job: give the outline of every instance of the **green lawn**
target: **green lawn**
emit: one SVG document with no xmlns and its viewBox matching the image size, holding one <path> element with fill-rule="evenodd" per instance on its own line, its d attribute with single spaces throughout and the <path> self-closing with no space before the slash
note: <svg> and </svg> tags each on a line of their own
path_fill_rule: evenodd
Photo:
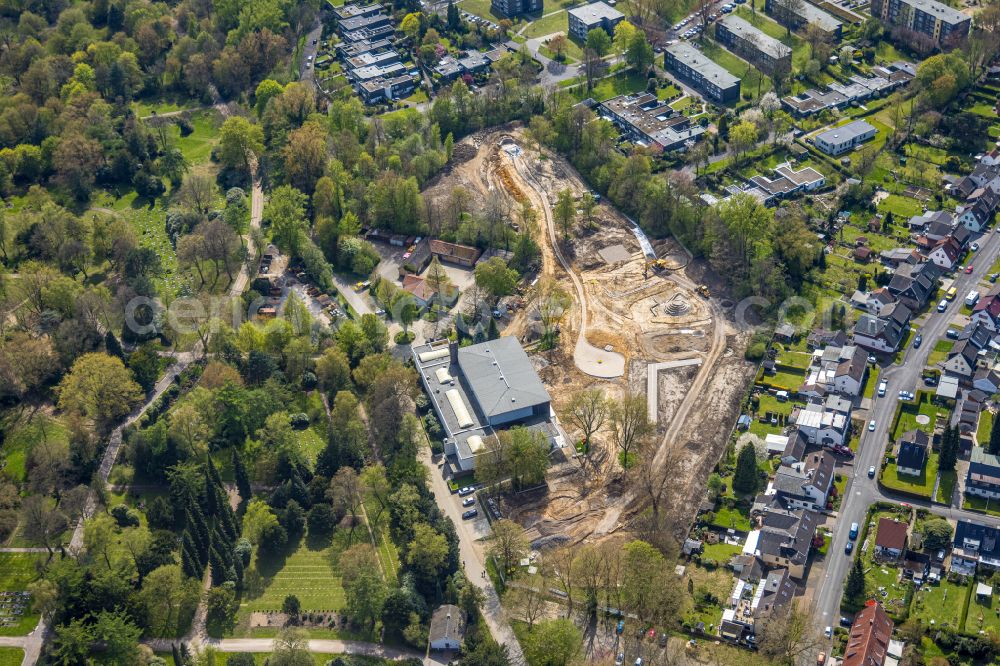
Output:
<svg viewBox="0 0 1000 666">
<path fill-rule="evenodd" d="M 965 631 L 970 634 L 977 634 L 981 631 L 1000 635 L 1000 601 L 997 597 L 997 590 L 994 586 L 994 593 L 989 599 L 980 601 L 973 591 L 965 621 Z"/>
<path fill-rule="evenodd" d="M 884 214 L 891 211 L 897 220 L 901 218 L 905 220 L 911 217 L 922 213 L 922 203 L 916 199 L 894 194 L 890 194 L 878 204 L 878 211 Z"/>
<path fill-rule="evenodd" d="M 936 627 L 947 627 L 955 630 L 959 629 L 962 619 L 962 612 L 969 589 L 968 585 L 959 585 L 943 580 L 935 585 L 924 585 L 915 594 L 911 609 L 911 617 L 919 618 L 927 625 L 932 619 Z"/>
<path fill-rule="evenodd" d="M 45 441 L 57 443 L 68 443 L 68 430 L 61 422 L 42 413 L 37 413 L 29 420 L 23 420 L 7 432 L 0 451 L 5 462 L 4 471 L 12 480 L 20 482 L 24 481 L 26 460 L 31 450 L 37 443 Z"/>
<path fill-rule="evenodd" d="M 219 139 L 219 129 L 222 123 L 222 119 L 219 113 L 213 108 L 193 113 L 190 119 L 194 131 L 186 137 L 181 137 L 179 128 L 175 125 L 171 125 L 174 138 L 177 146 L 192 165 L 208 164 L 212 149 Z"/>
<path fill-rule="evenodd" d="M 188 109 L 197 108 L 199 105 L 189 98 L 173 98 L 166 96 L 160 96 L 158 97 L 133 101 L 131 105 L 133 112 L 141 118 L 143 118 L 157 114 L 171 113 Z"/>
<path fill-rule="evenodd" d="M 564 10 L 560 10 L 547 16 L 544 16 L 530 23 L 522 34 L 529 39 L 541 37 L 559 32 L 568 33 L 568 13 Z"/>
<path fill-rule="evenodd" d="M 936 341 L 933 349 L 928 356 L 927 366 L 933 366 L 947 359 L 948 354 L 955 343 L 951 340 L 945 338 Z"/>
<path fill-rule="evenodd" d="M 711 524 L 728 529 L 730 528 L 742 531 L 749 531 L 751 526 L 748 515 L 744 514 L 736 508 L 732 509 L 722 506 L 715 512 L 715 518 Z"/>
<path fill-rule="evenodd" d="M 812 359 L 812 354 L 801 352 L 783 351 L 777 356 L 776 361 L 779 365 L 789 366 L 804 371 L 809 367 Z"/>
<path fill-rule="evenodd" d="M 7 647 L 0 647 L 0 666 L 20 666 L 24 657 L 24 652 L 21 648 Z"/>
<path fill-rule="evenodd" d="M 939 473 L 940 479 L 936 496 L 935 501 L 946 504 L 950 504 L 953 494 L 957 478 L 955 470 L 944 471 L 940 469 Z"/>
<path fill-rule="evenodd" d="M 336 556 L 347 548 L 347 531 L 338 531 L 334 536 L 333 543 L 311 544 L 309 538 L 303 538 L 298 547 L 285 558 L 261 560 L 257 554 L 246 574 L 247 586 L 241 605 L 241 613 L 262 610 L 280 610 L 284 598 L 291 593 L 297 596 L 304 611 L 339 610 L 344 607 L 345 600 L 339 572 L 335 567 Z M 363 525 L 355 529 L 354 543 L 369 542 L 367 531 Z"/>
<path fill-rule="evenodd" d="M 494 21 L 501 19 L 502 17 L 493 14 L 491 10 L 491 0 L 462 0 L 458 4 L 459 8 L 472 14 Z"/>
<path fill-rule="evenodd" d="M 917 402 L 908 402 L 900 401 L 898 408 L 900 414 L 896 428 L 891 435 L 893 440 L 897 439 L 904 433 L 916 429 L 922 430 L 928 434 L 933 434 L 937 415 L 939 410 L 938 406 L 931 402 L 931 394 L 923 391 L 917 393 Z M 927 416 L 930 421 L 926 424 L 918 424 L 916 418 L 919 415 Z"/>
<path fill-rule="evenodd" d="M 742 547 L 738 545 L 732 545 L 720 542 L 715 544 L 705 544 L 702 555 L 702 559 L 711 559 L 716 561 L 720 567 L 724 566 L 732 556 L 741 552 Z"/>
<path fill-rule="evenodd" d="M 989 500 L 981 497 L 965 495 L 963 498 L 962 506 L 966 509 L 984 512 L 990 515 L 996 516 L 1000 516 L 1000 501 L 994 500 Z"/>
<path fill-rule="evenodd" d="M 801 386 L 805 378 L 805 372 L 799 371 L 777 368 L 775 374 L 771 375 L 765 375 L 761 377 L 759 383 L 765 385 L 790 391 L 797 391 Z"/>
<path fill-rule="evenodd" d="M 640 73 L 632 72 L 615 74 L 604 78 L 595 83 L 594 88 L 588 92 L 585 85 L 579 85 L 572 90 L 572 94 L 580 100 L 591 97 L 600 102 L 622 94 L 630 94 L 644 90 L 648 82 Z"/>
<path fill-rule="evenodd" d="M 45 555 L 29 553 L 0 553 L 0 591 L 15 592 L 26 590 L 29 583 L 37 579 L 36 561 L 40 558 L 44 559 Z M 10 626 L 0 626 L 0 636 L 19 636 L 26 635 L 35 628 L 38 622 L 39 615 L 31 611 L 30 604 L 22 615 L 16 617 L 16 622 Z"/>
<path fill-rule="evenodd" d="M 882 484 L 891 489 L 910 493 L 930 498 L 933 492 L 938 470 L 938 454 L 931 453 L 922 475 L 915 477 L 904 475 L 898 475 L 896 463 L 888 464 L 882 473 L 881 480 Z"/>
<path fill-rule="evenodd" d="M 992 430 L 994 419 L 993 413 L 987 409 L 983 409 L 980 413 L 976 436 L 977 443 L 984 446 L 989 442 L 991 430 Z"/>
</svg>

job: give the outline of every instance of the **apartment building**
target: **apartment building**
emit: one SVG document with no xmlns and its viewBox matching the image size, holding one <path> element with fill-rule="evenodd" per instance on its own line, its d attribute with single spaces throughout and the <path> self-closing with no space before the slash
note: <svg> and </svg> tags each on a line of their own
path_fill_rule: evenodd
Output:
<svg viewBox="0 0 1000 666">
<path fill-rule="evenodd" d="M 939 46 L 954 46 L 968 35 L 971 24 L 971 17 L 947 5 L 935 0 L 871 0 L 871 14 L 889 26 L 906 29 L 930 38 Z"/>
<path fill-rule="evenodd" d="M 790 73 L 791 67 L 792 49 L 754 26 L 742 18 L 734 14 L 728 14 L 716 22 L 715 32 L 716 40 L 735 54 L 746 60 L 768 75 L 779 73 Z"/>
<path fill-rule="evenodd" d="M 667 47 L 664 57 L 665 68 L 671 71 L 713 101 L 721 103 L 737 102 L 740 96 L 740 79 L 693 47 L 689 42 L 682 41 Z"/>
<path fill-rule="evenodd" d="M 845 152 L 875 137 L 877 131 L 875 127 L 863 120 L 856 120 L 845 125 L 827 130 L 815 136 L 814 140 L 816 147 L 831 156 L 835 156 Z"/>
<path fill-rule="evenodd" d="M 778 22 L 792 29 L 799 29 L 811 24 L 815 25 L 825 32 L 835 40 L 839 40 L 842 36 L 843 23 L 828 13 L 805 1 L 773 0 L 765 0 L 765 12 Z"/>
<path fill-rule="evenodd" d="M 609 35 L 613 37 L 615 27 L 625 19 L 624 14 L 604 2 L 598 1 L 583 6 L 573 8 L 568 10 L 568 24 L 570 36 L 583 42 L 591 30 L 600 28 L 605 30 Z"/>
<path fill-rule="evenodd" d="M 543 9 L 543 0 L 491 0 L 491 8 L 493 12 L 506 17 L 511 18 L 531 13 L 541 13 Z"/>
</svg>

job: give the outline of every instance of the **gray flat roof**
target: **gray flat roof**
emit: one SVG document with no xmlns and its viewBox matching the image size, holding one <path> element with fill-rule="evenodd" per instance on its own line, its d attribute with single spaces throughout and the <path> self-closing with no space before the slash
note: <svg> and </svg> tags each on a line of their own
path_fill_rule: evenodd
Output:
<svg viewBox="0 0 1000 666">
<path fill-rule="evenodd" d="M 730 31 L 752 41 L 758 50 L 778 59 L 792 54 L 792 49 L 781 42 L 760 30 L 744 19 L 734 14 L 724 15 L 718 22 L 722 24 Z"/>
<path fill-rule="evenodd" d="M 504 336 L 494 340 L 458 349 L 458 363 L 464 379 L 468 384 L 480 409 L 487 418 L 527 407 L 548 403 L 551 399 L 523 349 L 514 337 Z"/>
<path fill-rule="evenodd" d="M 569 14 L 576 17 L 588 25 L 598 23 L 605 19 L 611 21 L 624 18 L 624 14 L 602 1 L 598 1 L 580 7 L 576 7 L 568 10 Z"/>
<path fill-rule="evenodd" d="M 815 23 L 828 32 L 834 32 L 844 24 L 830 14 L 809 3 L 804 1 L 796 4 L 795 13 L 807 21 L 807 23 Z"/>
<path fill-rule="evenodd" d="M 953 25 L 971 20 L 969 16 L 949 6 L 935 0 L 900 0 L 905 4 L 931 15 L 940 20 Z"/>
<path fill-rule="evenodd" d="M 691 68 L 698 72 L 706 79 L 710 80 L 722 88 L 727 88 L 739 84 L 740 78 L 732 74 L 722 66 L 716 63 L 685 41 L 682 41 L 667 47 L 667 51 Z"/>
<path fill-rule="evenodd" d="M 821 133 L 814 138 L 817 140 L 821 139 L 829 143 L 833 142 L 835 139 L 839 141 L 846 140 L 851 140 L 870 131 L 876 131 L 875 127 L 863 120 L 856 120 L 843 126 L 832 128 Z"/>
</svg>

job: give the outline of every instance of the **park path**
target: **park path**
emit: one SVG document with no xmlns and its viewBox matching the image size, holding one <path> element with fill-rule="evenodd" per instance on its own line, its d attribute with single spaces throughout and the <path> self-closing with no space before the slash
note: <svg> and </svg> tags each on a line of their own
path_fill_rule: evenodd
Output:
<svg viewBox="0 0 1000 666">
<path fill-rule="evenodd" d="M 345 654 L 366 656 L 392 660 L 419 659 L 427 666 L 441 666 L 447 663 L 446 659 L 437 660 L 411 649 L 387 647 L 383 645 L 358 641 L 327 639 L 311 639 L 308 643 L 310 653 L 327 654 Z M 275 640 L 268 638 L 233 638 L 229 639 L 207 639 L 202 643 L 203 647 L 210 647 L 219 652 L 228 653 L 240 652 L 263 653 L 273 652 Z M 166 639 L 156 639 L 145 643 L 157 651 L 170 652 L 173 641 Z"/>
</svg>

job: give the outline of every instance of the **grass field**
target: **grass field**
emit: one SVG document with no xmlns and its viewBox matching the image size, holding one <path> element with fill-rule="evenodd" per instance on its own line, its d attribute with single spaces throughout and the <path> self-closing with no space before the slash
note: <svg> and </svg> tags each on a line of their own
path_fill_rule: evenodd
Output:
<svg viewBox="0 0 1000 666">
<path fill-rule="evenodd" d="M 969 590 L 968 585 L 957 585 L 942 579 L 937 585 L 924 585 L 915 595 L 911 608 L 911 617 L 919 618 L 927 625 L 932 619 L 937 627 L 948 627 L 952 629 L 958 629 L 962 620 L 962 613 Z"/>
<path fill-rule="evenodd" d="M 531 22 L 522 34 L 529 39 L 543 37 L 558 32 L 568 33 L 568 13 L 564 10 L 560 10 Z"/>
<path fill-rule="evenodd" d="M 35 563 L 38 558 L 46 556 L 29 553 L 0 553 L 0 591 L 14 592 L 26 590 L 28 584 L 38 578 Z M 0 627 L 0 636 L 19 636 L 28 634 L 38 623 L 39 615 L 27 608 L 14 625 Z"/>
<path fill-rule="evenodd" d="M 68 443 L 68 431 L 61 422 L 42 413 L 36 413 L 30 421 L 26 420 L 19 423 L 7 433 L 1 449 L 5 465 L 3 469 L 10 478 L 16 481 L 23 481 L 25 476 L 25 466 L 27 458 L 32 448 L 38 443 L 44 441 L 59 443 Z"/>
<path fill-rule="evenodd" d="M 190 120 L 194 131 L 186 137 L 181 137 L 179 128 L 174 124 L 171 131 L 177 146 L 192 165 L 208 164 L 212 149 L 219 139 L 219 129 L 222 123 L 221 115 L 213 108 L 192 113 Z"/>
<path fill-rule="evenodd" d="M 933 434 L 939 408 L 931 402 L 931 394 L 920 391 L 917 396 L 919 403 L 899 402 L 900 416 L 896 428 L 891 435 L 893 440 L 897 439 L 905 432 L 916 429 L 922 430 L 928 434 Z M 930 421 L 926 424 L 918 424 L 917 415 L 926 415 Z"/>
<path fill-rule="evenodd" d="M 280 610 L 285 596 L 292 594 L 298 597 L 303 611 L 335 611 L 343 608 L 345 601 L 340 575 L 334 565 L 336 556 L 347 548 L 347 531 L 339 531 L 334 535 L 333 542 L 313 543 L 304 537 L 297 547 L 284 558 L 263 561 L 256 555 L 246 575 L 247 585 L 240 611 Z M 363 526 L 355 529 L 354 543 L 367 542 L 367 530 Z"/>
<path fill-rule="evenodd" d="M 492 21 L 497 21 L 504 17 L 493 14 L 491 10 L 491 0 L 462 0 L 458 4 L 459 9 Z"/>
<path fill-rule="evenodd" d="M 938 472 L 940 477 L 935 501 L 950 505 L 957 478 L 955 470 L 946 471 L 942 470 Z"/>
<path fill-rule="evenodd" d="M 572 94 L 580 100 L 590 97 L 599 101 L 603 101 L 619 95 L 632 93 L 644 90 L 647 84 L 646 80 L 640 73 L 630 72 L 626 74 L 616 74 L 602 79 L 594 84 L 594 88 L 588 92 L 585 85 L 580 85 L 572 90 Z"/>
<path fill-rule="evenodd" d="M 722 505 L 715 513 L 715 518 L 712 524 L 728 529 L 732 528 L 741 531 L 749 531 L 751 527 L 749 517 L 735 508 L 731 509 Z M 732 547 L 721 544 L 724 548 L 730 548 Z M 706 549 L 710 548 L 706 545 Z"/>
<path fill-rule="evenodd" d="M 0 647 L 0 666 L 20 666 L 24 657 L 24 652 L 21 648 L 7 647 Z"/>
<path fill-rule="evenodd" d="M 155 114 L 171 113 L 188 109 L 198 108 L 197 102 L 189 98 L 173 98 L 166 96 L 161 96 L 155 98 L 133 101 L 131 105 L 133 112 L 141 118 L 148 117 Z"/>
<path fill-rule="evenodd" d="M 1000 635 L 1000 603 L 997 599 L 996 588 L 994 588 L 994 593 L 989 599 L 980 600 L 973 591 L 965 621 L 965 632 L 972 634 L 978 634 L 981 630 Z"/>
<path fill-rule="evenodd" d="M 977 443 L 984 447 L 989 442 L 991 430 L 992 430 L 994 419 L 993 413 L 987 409 L 983 409 L 980 413 L 976 436 Z"/>
<path fill-rule="evenodd" d="M 888 464 L 882 474 L 881 481 L 883 485 L 895 490 L 911 493 L 925 497 L 930 498 L 934 490 L 938 467 L 938 454 L 931 453 L 925 466 L 924 473 L 917 477 L 906 475 L 898 475 L 896 463 Z"/>
</svg>

